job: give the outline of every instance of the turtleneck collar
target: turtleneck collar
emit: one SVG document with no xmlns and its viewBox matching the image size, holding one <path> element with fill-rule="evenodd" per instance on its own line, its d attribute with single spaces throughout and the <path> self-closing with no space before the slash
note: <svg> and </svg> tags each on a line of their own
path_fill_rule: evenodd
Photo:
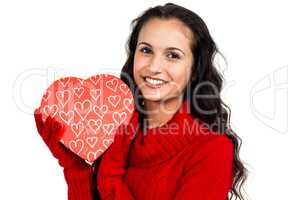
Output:
<svg viewBox="0 0 300 200">
<path fill-rule="evenodd" d="M 190 109 L 190 105 L 188 101 L 184 101 L 181 106 L 172 117 L 170 120 L 160 127 L 148 128 L 147 132 L 144 136 L 141 129 L 139 129 L 135 139 L 133 142 L 129 156 L 129 162 L 131 166 L 148 166 L 157 164 L 167 160 L 174 156 L 187 145 L 193 142 L 197 138 L 205 133 L 209 130 L 200 122 L 193 118 L 189 111 Z"/>
</svg>

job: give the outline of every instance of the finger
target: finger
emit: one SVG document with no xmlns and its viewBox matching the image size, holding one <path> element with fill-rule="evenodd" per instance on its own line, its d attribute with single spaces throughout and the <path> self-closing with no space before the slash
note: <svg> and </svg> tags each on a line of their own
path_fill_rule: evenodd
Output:
<svg viewBox="0 0 300 200">
<path fill-rule="evenodd" d="M 42 115 L 40 111 L 38 110 L 40 109 L 35 109 L 34 114 L 35 121 L 38 132 L 41 133 L 43 129 L 43 125 L 44 123 L 42 119 Z"/>
<path fill-rule="evenodd" d="M 64 129 L 63 125 L 58 122 L 55 120 L 53 120 L 52 123 L 52 130 L 51 137 L 49 143 L 50 146 L 54 148 L 59 148 L 59 144 L 58 146 L 59 141 L 62 137 L 64 133 Z"/>
<path fill-rule="evenodd" d="M 49 116 L 46 119 L 46 120 L 43 127 L 42 133 L 40 134 L 43 139 L 47 145 L 49 144 L 49 140 L 51 136 L 51 124 L 53 119 Z"/>
<path fill-rule="evenodd" d="M 125 126 L 121 125 L 120 133 L 121 135 L 121 141 L 122 145 L 126 145 L 125 144 L 128 138 L 127 131 L 126 132 Z"/>
<path fill-rule="evenodd" d="M 62 130 L 62 125 L 55 119 L 53 118 L 51 122 L 51 130 L 52 134 L 54 134 L 60 131 L 61 128 Z"/>
<path fill-rule="evenodd" d="M 123 134 L 121 130 L 122 130 L 121 127 L 118 127 L 117 131 L 116 132 L 114 137 L 114 141 L 113 144 L 120 146 L 122 146 Z"/>
<path fill-rule="evenodd" d="M 122 136 L 122 146 L 126 146 L 125 147 L 129 144 L 130 144 L 132 139 L 130 133 L 129 134 L 130 130 L 128 130 L 128 127 L 124 126 L 123 125 L 121 130 Z"/>
<path fill-rule="evenodd" d="M 121 149 L 126 149 L 130 143 L 130 139 L 129 135 L 126 134 L 126 131 L 125 126 L 121 125 L 118 129 L 116 134 L 114 138 L 114 144 L 113 142 L 114 148 Z"/>
<path fill-rule="evenodd" d="M 36 108 L 34 111 L 34 114 L 41 114 L 41 110 L 40 112 L 41 107 L 38 107 L 40 108 Z"/>
</svg>

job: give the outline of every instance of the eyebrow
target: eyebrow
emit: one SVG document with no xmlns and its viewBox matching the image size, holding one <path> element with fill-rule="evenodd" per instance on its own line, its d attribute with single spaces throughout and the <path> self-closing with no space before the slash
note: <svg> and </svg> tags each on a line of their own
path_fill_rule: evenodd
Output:
<svg viewBox="0 0 300 200">
<path fill-rule="evenodd" d="M 185 56 L 185 54 L 181 49 L 174 47 L 168 47 L 167 50 L 178 50 L 181 51 Z M 138 45 L 142 44 L 152 47 L 152 45 L 146 42 L 139 42 Z"/>
</svg>

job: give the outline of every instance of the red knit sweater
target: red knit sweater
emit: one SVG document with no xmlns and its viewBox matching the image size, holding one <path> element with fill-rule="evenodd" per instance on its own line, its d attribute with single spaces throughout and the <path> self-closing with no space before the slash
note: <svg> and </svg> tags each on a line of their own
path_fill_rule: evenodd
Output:
<svg viewBox="0 0 300 200">
<path fill-rule="evenodd" d="M 196 121 L 188 111 L 188 103 L 184 102 L 182 106 L 168 122 L 164 126 L 148 129 L 145 136 L 140 129 L 133 143 L 128 156 L 128 165 L 123 181 L 119 183 L 119 191 L 123 194 L 117 194 L 125 200 L 133 199 L 142 200 L 197 200 L 227 200 L 232 183 L 233 145 L 229 138 L 224 135 L 210 131 L 205 127 L 203 123 Z M 76 186 L 69 185 L 69 193 L 70 191 L 70 186 L 75 190 L 78 195 L 79 199 L 90 199 L 89 195 L 82 194 L 85 192 L 89 192 L 86 185 L 82 182 Z"/>
</svg>

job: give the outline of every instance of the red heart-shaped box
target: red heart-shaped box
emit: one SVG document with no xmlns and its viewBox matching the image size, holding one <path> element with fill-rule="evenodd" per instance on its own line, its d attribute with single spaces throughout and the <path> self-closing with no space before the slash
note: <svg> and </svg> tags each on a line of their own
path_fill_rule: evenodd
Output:
<svg viewBox="0 0 300 200">
<path fill-rule="evenodd" d="M 120 79 L 112 75 L 102 74 L 83 79 L 74 77 L 64 77 L 53 82 L 48 88 L 44 94 L 41 103 L 41 111 L 44 119 L 49 115 L 65 125 L 66 129 L 62 138 L 60 141 L 69 149 L 82 158 L 91 165 L 112 143 L 117 129 L 121 124 L 128 124 L 132 116 L 134 109 L 134 103 L 132 93 L 126 84 Z"/>
</svg>

